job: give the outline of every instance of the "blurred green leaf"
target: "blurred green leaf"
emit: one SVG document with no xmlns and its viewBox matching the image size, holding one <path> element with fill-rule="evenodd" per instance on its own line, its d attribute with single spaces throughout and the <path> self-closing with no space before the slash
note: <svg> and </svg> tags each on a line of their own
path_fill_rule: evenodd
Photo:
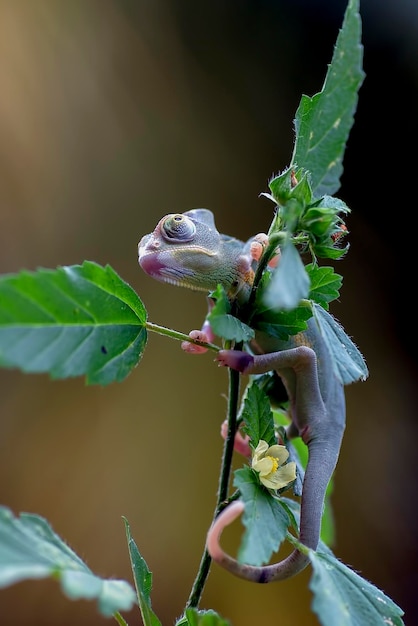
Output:
<svg viewBox="0 0 418 626">
<path fill-rule="evenodd" d="M 134 290 L 109 266 L 103 267 L 92 262 L 85 261 L 82 265 L 60 267 L 55 270 L 40 269 L 35 272 L 23 271 L 14 275 L 3 275 L 0 279 L 0 365 L 4 367 L 16 367 L 25 372 L 35 373 L 48 372 L 52 378 L 62 378 L 85 375 L 87 383 L 105 385 L 115 381 L 122 381 L 138 363 L 145 348 L 147 338 L 146 323 L 146 310 Z"/>
<path fill-rule="evenodd" d="M 22 513 L 16 518 L 7 507 L 0 507 L 0 587 L 6 587 L 24 580 L 51 577 L 56 578 L 60 581 L 63 592 L 71 599 L 92 599 L 97 600 L 99 612 L 108 617 L 121 610 L 129 611 L 135 603 L 135 592 L 127 582 L 122 580 L 106 580 L 94 575 L 85 563 L 76 554 L 52 529 L 46 520 L 37 515 Z"/>
<path fill-rule="evenodd" d="M 279 265 L 273 272 L 271 280 L 265 293 L 264 300 L 266 306 L 273 309 L 280 310 L 290 310 L 296 307 L 302 299 L 307 297 L 309 290 L 309 279 L 300 256 L 294 245 L 289 242 L 283 247 Z"/>
<path fill-rule="evenodd" d="M 260 485 L 254 473 L 248 466 L 234 471 L 234 485 L 240 490 L 242 499 L 245 505 L 243 516 L 243 523 L 246 528 L 241 543 L 238 554 L 239 561 L 248 564 L 257 566 L 267 563 L 270 559 L 272 554 L 277 551 L 286 536 L 286 532 L 290 522 L 286 512 L 278 500 L 274 498 L 267 490 Z"/>
<path fill-rule="evenodd" d="M 177 621 L 175 626 L 230 626 L 230 622 L 224 619 L 218 615 L 215 611 L 211 610 L 204 611 L 199 611 L 194 608 L 187 608 L 185 614 L 185 615 Z"/>
<path fill-rule="evenodd" d="M 401 617 L 404 613 L 392 600 L 376 587 L 361 577 L 335 557 L 330 550 L 321 545 L 317 552 L 309 551 L 309 555 L 313 568 L 313 575 L 309 585 L 314 595 L 312 609 L 317 615 L 322 626 L 374 626 L 378 624 L 387 624 L 393 626 L 402 626 L 404 623 Z"/>
<path fill-rule="evenodd" d="M 145 561 L 139 552 L 136 544 L 131 535 L 128 521 L 123 517 L 124 521 L 131 563 L 137 594 L 138 601 L 144 626 L 161 626 L 161 623 L 151 608 L 151 604 L 150 595 L 152 587 L 152 574 L 149 570 Z"/>
<path fill-rule="evenodd" d="M 292 164 L 303 167 L 310 171 L 313 193 L 317 197 L 327 194 L 332 195 L 338 191 L 343 168 L 342 164 L 346 144 L 353 122 L 358 99 L 358 92 L 364 78 L 362 67 L 363 49 L 361 43 L 361 21 L 359 13 L 359 0 L 350 0 L 346 10 L 343 26 L 339 33 L 332 58 L 322 90 L 311 98 L 303 95 L 297 111 L 295 122 L 296 137 L 292 159 Z"/>
</svg>

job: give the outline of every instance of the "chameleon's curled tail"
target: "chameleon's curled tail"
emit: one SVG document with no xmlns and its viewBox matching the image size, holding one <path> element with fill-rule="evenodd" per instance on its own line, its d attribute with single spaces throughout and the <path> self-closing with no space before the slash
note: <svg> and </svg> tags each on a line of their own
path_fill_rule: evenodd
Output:
<svg viewBox="0 0 418 626">
<path fill-rule="evenodd" d="M 319 542 L 322 515 L 326 489 L 335 467 L 339 452 L 343 428 L 336 428 L 333 434 L 333 443 L 331 447 L 326 440 L 317 439 L 308 443 L 309 458 L 303 483 L 299 542 L 312 550 L 316 550 Z M 220 545 L 220 537 L 223 529 L 234 521 L 244 511 L 244 505 L 242 501 L 237 500 L 224 509 L 214 522 L 209 530 L 207 540 L 207 549 L 213 560 L 233 574 L 241 578 L 258 583 L 265 583 L 287 579 L 297 574 L 305 568 L 310 562 L 309 557 L 298 550 L 294 550 L 290 555 L 278 563 L 262 566 L 254 566 L 240 563 L 229 555 L 225 553 Z M 324 448 L 328 454 L 323 453 Z"/>
<path fill-rule="evenodd" d="M 265 566 L 254 566 L 246 564 L 242 564 L 232 557 L 224 552 L 219 543 L 221 534 L 224 528 L 233 522 L 244 511 L 244 505 L 242 501 L 237 500 L 224 509 L 214 522 L 209 530 L 207 540 L 207 549 L 213 560 L 231 573 L 241 578 L 258 583 L 265 583 L 287 579 L 295 575 L 304 569 L 308 565 L 309 561 L 308 557 L 297 550 L 295 550 L 287 557 L 279 563 Z"/>
</svg>

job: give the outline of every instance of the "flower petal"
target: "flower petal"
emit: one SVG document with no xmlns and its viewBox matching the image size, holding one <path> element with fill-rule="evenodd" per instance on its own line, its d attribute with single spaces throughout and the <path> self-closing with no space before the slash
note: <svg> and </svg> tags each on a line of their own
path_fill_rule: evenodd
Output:
<svg viewBox="0 0 418 626">
<path fill-rule="evenodd" d="M 280 489 L 284 487 L 292 482 L 296 479 L 296 462 L 290 462 L 285 465 L 279 468 L 275 473 L 274 479 L 277 485 L 276 489 Z"/>
<path fill-rule="evenodd" d="M 280 466 L 281 465 L 285 463 L 289 456 L 289 453 L 285 446 L 276 444 L 269 447 L 266 453 L 267 456 L 271 456 L 277 459 L 277 460 Z"/>
<path fill-rule="evenodd" d="M 281 489 L 285 487 L 294 481 L 296 477 L 296 463 L 290 462 L 285 465 L 277 469 L 276 472 L 272 473 L 267 476 L 262 476 L 260 473 L 260 480 L 267 488 L 274 489 Z"/>
<path fill-rule="evenodd" d="M 253 461 L 257 462 L 258 460 L 264 456 L 268 448 L 268 444 L 264 440 L 260 440 L 255 450 L 254 451 L 253 457 Z"/>
<path fill-rule="evenodd" d="M 259 472 L 261 476 L 266 476 L 271 473 L 274 468 L 274 462 L 272 458 L 266 457 L 252 462 L 252 467 L 255 471 Z"/>
</svg>

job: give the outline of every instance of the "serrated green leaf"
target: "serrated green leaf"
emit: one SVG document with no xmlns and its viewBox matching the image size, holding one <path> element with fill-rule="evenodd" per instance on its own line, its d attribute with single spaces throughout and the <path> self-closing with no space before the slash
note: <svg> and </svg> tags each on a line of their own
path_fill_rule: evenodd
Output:
<svg viewBox="0 0 418 626">
<path fill-rule="evenodd" d="M 306 322 L 312 315 L 311 307 L 304 304 L 295 308 L 290 311 L 276 311 L 272 309 L 266 309 L 261 314 L 257 313 L 252 320 L 252 324 L 255 329 L 263 332 L 272 337 L 285 341 L 291 336 L 306 330 L 308 326 Z"/>
<path fill-rule="evenodd" d="M 269 492 L 260 485 L 254 473 L 249 467 L 234 471 L 234 485 L 240 490 L 242 499 L 245 505 L 243 517 L 243 523 L 246 529 L 242 539 L 238 554 L 239 561 L 252 565 L 263 565 L 269 561 L 273 553 L 277 551 L 286 536 L 286 532 L 290 522 L 288 515 L 278 500 L 274 498 Z"/>
<path fill-rule="evenodd" d="M 336 319 L 319 305 L 314 303 L 314 315 L 319 326 L 323 338 L 327 346 L 333 366 L 333 371 L 342 384 L 346 385 L 361 380 L 365 380 L 368 375 L 368 369 L 361 353 L 345 332 L 343 328 Z"/>
<path fill-rule="evenodd" d="M 151 604 L 150 595 L 152 587 L 152 574 L 149 570 L 145 561 L 139 552 L 136 544 L 131 535 L 129 523 L 126 518 L 123 518 L 125 525 L 126 535 L 131 563 L 137 594 L 138 601 L 144 626 L 161 626 L 161 623 L 151 608 Z"/>
<path fill-rule="evenodd" d="M 200 611 L 194 608 L 187 608 L 185 614 L 185 615 L 177 621 L 175 626 L 230 626 L 230 622 L 222 618 L 219 614 L 212 610 Z"/>
<path fill-rule="evenodd" d="M 290 310 L 296 307 L 302 299 L 307 297 L 309 290 L 309 279 L 302 261 L 298 252 L 293 244 L 288 242 L 282 250 L 279 266 L 273 272 L 271 280 L 265 293 L 264 300 L 267 307 L 278 310 Z"/>
<path fill-rule="evenodd" d="M 329 303 L 339 297 L 339 290 L 342 284 L 342 276 L 335 273 L 332 267 L 320 267 L 316 265 L 310 264 L 305 267 L 310 279 L 310 285 L 309 298 L 320 305 L 327 310 L 329 309 Z"/>
<path fill-rule="evenodd" d="M 6 587 L 24 580 L 51 577 L 56 578 L 60 581 L 63 592 L 71 599 L 92 599 L 97 601 L 99 612 L 108 617 L 121 610 L 130 610 L 135 603 L 135 592 L 128 582 L 121 580 L 106 580 L 96 576 L 80 558 L 52 529 L 46 520 L 38 515 L 23 513 L 17 518 L 7 507 L 0 507 L 0 587 Z"/>
<path fill-rule="evenodd" d="M 40 269 L 35 272 L 23 271 L 17 274 L 0 276 L 0 366 L 18 368 L 25 372 L 36 373 L 49 373 L 52 378 L 62 378 L 85 375 L 87 383 L 105 385 L 115 381 L 122 381 L 138 363 L 145 348 L 147 338 L 146 323 L 146 310 L 134 290 L 109 266 L 104 267 L 87 261 L 80 265 L 60 267 L 55 270 Z"/>
<path fill-rule="evenodd" d="M 350 0 L 345 13 L 344 22 L 337 39 L 333 55 L 322 90 L 311 98 L 303 95 L 297 112 L 295 122 L 296 137 L 292 159 L 292 164 L 302 166 L 311 172 L 313 193 L 316 197 L 337 192 L 340 186 L 340 179 L 343 170 L 342 163 L 346 144 L 353 122 L 358 99 L 358 91 L 364 79 L 362 64 L 363 49 L 361 45 L 361 21 L 359 13 L 359 0 Z"/>
<path fill-rule="evenodd" d="M 331 551 L 322 546 L 317 552 L 310 551 L 309 555 L 313 568 L 313 575 L 309 585 L 314 595 L 312 609 L 317 615 L 322 626 L 375 626 L 379 624 L 388 624 L 392 626 L 402 626 L 404 623 L 401 617 L 405 612 L 379 589 L 363 578 L 337 559 Z"/>
<path fill-rule="evenodd" d="M 255 448 L 261 439 L 267 442 L 269 446 L 277 443 L 275 437 L 273 415 L 270 407 L 270 403 L 268 398 L 264 391 L 258 386 L 255 381 L 247 389 L 242 413 L 242 417 L 245 423 L 243 430 L 250 437 L 251 445 Z"/>
<path fill-rule="evenodd" d="M 325 244 L 327 245 L 315 244 L 314 249 L 315 255 L 320 258 L 324 258 L 336 260 L 341 259 L 347 252 L 349 248 L 349 243 L 344 248 L 334 247 L 334 245 Z"/>
</svg>

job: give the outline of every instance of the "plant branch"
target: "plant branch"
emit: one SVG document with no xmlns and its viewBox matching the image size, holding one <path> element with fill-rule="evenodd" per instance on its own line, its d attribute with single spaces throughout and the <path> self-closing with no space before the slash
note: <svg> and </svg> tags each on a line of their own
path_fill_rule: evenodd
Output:
<svg viewBox="0 0 418 626">
<path fill-rule="evenodd" d="M 224 443 L 217 497 L 217 502 L 213 519 L 214 520 L 228 503 L 228 490 L 230 478 L 232 459 L 237 420 L 240 378 L 240 374 L 236 371 L 229 369 L 228 419 L 228 427 L 227 436 Z M 211 562 L 211 558 L 206 548 L 205 548 L 200 562 L 199 569 L 192 588 L 186 607 L 198 607 L 209 572 Z"/>
<path fill-rule="evenodd" d="M 222 348 L 214 344 L 195 340 L 191 338 L 187 335 L 178 331 L 173 330 L 147 321 L 145 324 L 145 326 L 148 331 L 163 335 L 178 340 L 183 341 L 187 341 L 198 346 L 204 347 L 213 351 L 218 351 Z"/>
<path fill-rule="evenodd" d="M 117 612 L 113 614 L 113 616 L 120 626 L 128 626 L 127 622 L 124 619 L 119 612 Z"/>
</svg>

